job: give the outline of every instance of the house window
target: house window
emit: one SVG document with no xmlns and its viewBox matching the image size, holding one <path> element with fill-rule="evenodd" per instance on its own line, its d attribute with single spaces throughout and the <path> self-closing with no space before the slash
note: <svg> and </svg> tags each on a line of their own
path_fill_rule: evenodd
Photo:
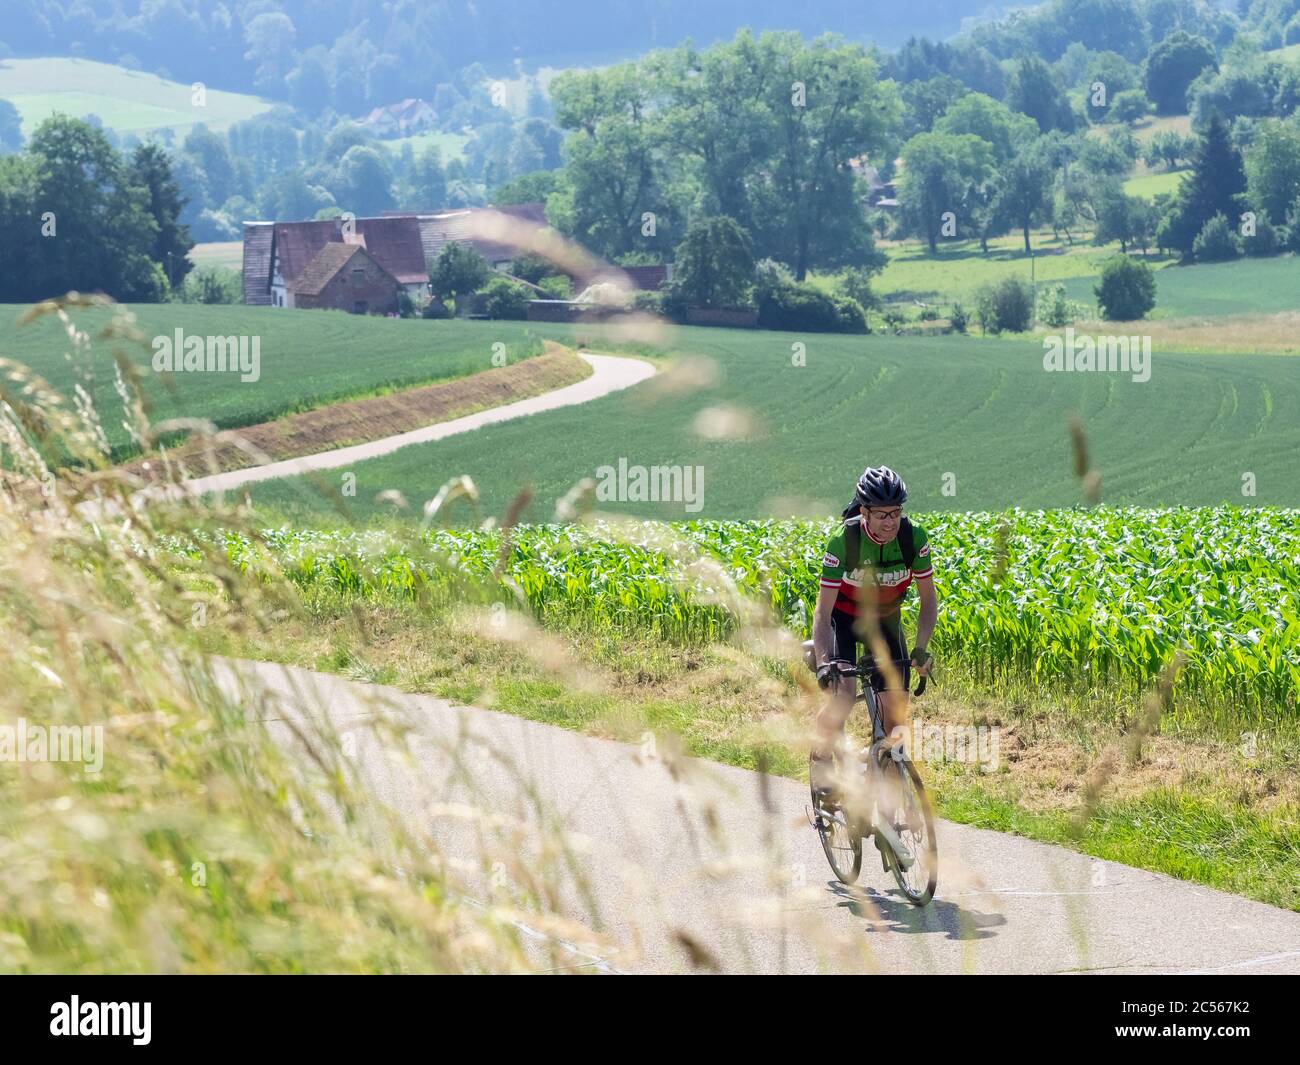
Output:
<svg viewBox="0 0 1300 1065">
<path fill-rule="evenodd" d="M 360 285 L 364 283 L 365 277 L 365 272 L 364 268 L 356 268 L 351 271 L 353 285 Z"/>
<path fill-rule="evenodd" d="M 355 301 L 353 308 L 353 313 L 363 315 L 368 312 L 368 301 Z"/>
</svg>

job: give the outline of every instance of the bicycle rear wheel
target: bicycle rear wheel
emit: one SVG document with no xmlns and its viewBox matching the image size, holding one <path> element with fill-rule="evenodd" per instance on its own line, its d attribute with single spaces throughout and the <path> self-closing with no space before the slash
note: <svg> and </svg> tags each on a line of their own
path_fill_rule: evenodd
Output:
<svg viewBox="0 0 1300 1065">
<path fill-rule="evenodd" d="M 855 883 L 861 870 L 862 854 L 862 839 L 855 823 L 835 800 L 821 800 L 812 786 L 812 766 L 810 758 L 810 788 L 814 821 L 825 855 L 837 879 L 848 886 Z"/>
<path fill-rule="evenodd" d="M 937 884 L 937 840 L 931 807 L 923 785 L 915 766 L 907 759 L 896 762 L 890 757 L 884 763 L 885 781 L 896 790 L 898 799 L 893 827 L 903 845 L 914 860 L 905 871 L 896 855 L 891 854 L 888 864 L 900 889 L 913 905 L 924 906 L 932 900 Z"/>
</svg>

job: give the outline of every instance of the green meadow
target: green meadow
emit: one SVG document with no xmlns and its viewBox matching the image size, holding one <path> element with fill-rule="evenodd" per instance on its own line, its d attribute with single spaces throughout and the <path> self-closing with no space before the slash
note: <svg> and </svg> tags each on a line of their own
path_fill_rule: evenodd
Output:
<svg viewBox="0 0 1300 1065">
<path fill-rule="evenodd" d="M 333 402 L 462 377 L 493 368 L 494 343 L 504 343 L 507 362 L 542 351 L 540 341 L 521 323 L 484 324 L 459 321 L 430 321 L 258 307 L 165 304 L 132 306 L 144 343 L 122 341 L 116 346 L 141 371 L 144 391 L 152 403 L 151 418 L 156 421 L 183 416 L 207 418 L 223 429 L 249 425 Z M 123 419 L 110 345 L 96 337 L 110 318 L 106 310 L 73 311 L 73 320 L 92 340 L 89 354 L 76 353 L 58 319 L 48 315 L 22 326 L 16 324 L 25 307 L 0 304 L 0 355 L 28 366 L 70 400 L 75 384 L 89 392 L 117 458 L 134 452 Z M 153 338 L 174 336 L 178 327 L 186 335 L 258 338 L 257 380 L 244 381 L 238 372 L 181 372 L 165 376 L 152 373 Z"/>
<path fill-rule="evenodd" d="M 1045 372 L 1042 343 L 946 337 L 808 335 L 679 327 L 669 331 L 664 350 L 708 359 L 717 377 L 676 390 L 649 383 L 592 402 L 410 448 L 355 466 L 357 498 L 347 500 L 358 522 L 393 512 L 376 494 L 397 488 L 413 510 L 453 477 L 468 473 L 480 490 L 482 514 L 501 514 L 524 484 L 535 493 L 522 520 L 551 521 L 555 503 L 579 481 L 620 465 L 701 467 L 703 475 L 699 509 L 686 510 L 687 502 L 597 501 L 597 509 L 659 519 L 760 517 L 823 513 L 844 506 L 857 473 L 868 463 L 888 463 L 904 474 L 916 509 L 962 511 L 1071 506 L 1081 500 L 1067 423 L 1073 411 L 1085 422 L 1091 467 L 1101 475 L 1101 497 L 1108 503 L 1150 506 L 1237 503 L 1293 505 L 1300 496 L 1300 375 L 1292 358 L 1254 355 L 1191 355 L 1155 350 L 1146 383 L 1120 373 Z M 318 481 L 299 478 L 253 486 L 252 500 L 297 522 L 338 521 L 323 491 L 338 482 L 339 470 Z M 584 341 L 595 350 L 617 346 L 618 334 L 584 326 Z M 1254 473 L 1256 496 L 1242 497 L 1243 474 Z M 563 341 L 568 331 L 557 325 L 544 333 Z M 474 519 L 467 507 L 451 520 Z"/>
<path fill-rule="evenodd" d="M 196 106 L 192 84 L 167 80 L 155 74 L 88 60 L 72 58 L 40 58 L 36 59 L 6 59 L 0 63 L 0 97 L 13 104 L 21 116 L 24 134 L 29 136 L 40 122 L 57 111 L 79 118 L 90 112 L 98 116 L 106 127 L 121 135 L 130 133 L 139 136 L 158 128 L 170 128 L 181 141 L 195 124 L 202 123 L 217 131 L 270 109 L 272 104 L 250 95 L 206 88 L 204 102 Z"/>
</svg>

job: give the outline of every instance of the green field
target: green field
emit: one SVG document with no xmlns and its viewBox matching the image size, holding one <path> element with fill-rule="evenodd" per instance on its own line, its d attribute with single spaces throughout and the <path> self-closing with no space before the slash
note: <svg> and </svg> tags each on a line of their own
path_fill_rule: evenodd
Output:
<svg viewBox="0 0 1300 1065">
<path fill-rule="evenodd" d="M 1244 258 L 1224 263 L 1201 264 L 1185 267 L 1151 261 L 1152 266 L 1165 266 L 1156 275 L 1157 291 L 1155 308 L 1150 317 L 1156 319 L 1278 314 L 1300 309 L 1300 256 L 1285 255 L 1268 258 Z M 1067 296 L 1091 306 L 1095 305 L 1094 278 L 1075 278 L 1065 282 Z"/>
<path fill-rule="evenodd" d="M 1022 236 L 1016 234 L 989 240 L 990 252 L 984 255 L 977 241 L 955 241 L 942 244 L 938 253 L 932 256 L 924 243 L 911 241 L 899 244 L 883 244 L 891 257 L 884 271 L 872 282 L 876 293 L 889 300 L 962 301 L 970 308 L 977 288 L 1010 276 L 1042 282 L 1094 277 L 1100 273 L 1101 264 L 1118 250 L 1118 246 L 1094 247 L 1087 231 L 1075 233 L 1075 245 L 1063 238 L 1058 240 L 1048 231 L 1031 231 L 1032 258 L 1024 253 Z M 1152 266 L 1165 265 L 1153 255 Z"/>
<path fill-rule="evenodd" d="M 510 361 L 541 350 L 521 324 L 486 329 L 478 323 L 392 319 L 324 311 L 297 311 L 269 308 L 164 304 L 132 307 L 149 343 L 124 347 L 135 364 L 146 371 L 145 392 L 154 399 L 153 421 L 182 416 L 208 418 L 222 428 L 253 424 L 342 399 L 464 376 L 492 368 L 493 343 L 506 342 Z M 107 343 L 93 339 L 107 318 L 105 311 L 79 311 L 74 320 L 92 336 L 92 356 L 67 359 L 68 340 L 53 316 L 6 330 L 0 354 L 31 367 L 68 398 L 79 382 L 91 393 L 110 442 L 120 455 L 131 453 L 128 434 L 122 426 L 122 404 L 115 390 L 115 371 Z M 229 371 L 171 374 L 171 387 L 151 372 L 152 337 L 173 335 L 177 327 L 187 335 L 259 337 L 260 353 L 259 379 L 245 382 Z M 19 317 L 22 307 L 2 305 L 0 319 L 7 327 Z"/>
<path fill-rule="evenodd" d="M 172 129 L 179 141 L 198 123 L 204 123 L 211 129 L 220 130 L 270 109 L 272 104 L 252 96 L 207 88 L 204 105 L 195 106 L 191 84 L 164 80 L 156 75 L 89 60 L 70 58 L 42 58 L 38 59 L 10 59 L 0 62 L 0 97 L 12 103 L 20 113 L 24 134 L 30 136 L 37 124 L 57 111 L 79 118 L 90 112 L 98 116 L 106 127 L 121 135 L 131 133 L 140 136 L 159 128 Z"/>
<path fill-rule="evenodd" d="M 419 155 L 424 149 L 431 145 L 438 147 L 444 165 L 453 159 L 462 159 L 465 144 L 470 140 L 470 135 L 438 131 L 431 131 L 379 142 L 394 155 L 400 154 L 404 145 L 410 144 L 415 155 Z M 440 209 L 443 205 L 415 205 L 415 209 Z"/>
<path fill-rule="evenodd" d="M 196 267 L 209 266 L 242 271 L 243 259 L 243 241 L 231 241 L 229 242 L 212 242 L 196 244 L 189 254 L 190 259 Z"/>
<path fill-rule="evenodd" d="M 596 401 L 403 451 L 357 466 L 357 519 L 380 513 L 375 494 L 395 487 L 415 506 L 456 475 L 471 474 L 483 495 L 485 512 L 501 514 L 523 483 L 535 489 L 525 520 L 551 520 L 555 500 L 604 465 L 703 467 L 702 508 L 687 513 L 684 502 L 598 503 L 598 509 L 668 520 L 694 517 L 743 518 L 829 512 L 844 505 L 854 480 L 866 463 L 889 462 L 904 473 L 916 508 L 948 511 L 1069 506 L 1082 498 L 1072 471 L 1067 415 L 1078 410 L 1086 423 L 1092 464 L 1101 474 L 1104 502 L 1151 505 L 1242 503 L 1293 505 L 1300 499 L 1300 375 L 1292 358 L 1272 356 L 1179 355 L 1156 350 L 1147 383 L 1116 373 L 1047 373 L 1040 344 L 954 337 L 846 337 L 678 328 L 669 335 L 671 349 L 712 359 L 721 376 L 715 384 L 676 394 L 647 384 Z M 253 500 L 305 522 L 325 514 L 326 502 L 310 484 L 297 480 L 256 485 Z M 705 439 L 696 432 L 697 420 L 718 405 L 739 408 L 752 418 L 754 439 Z M 1245 500 L 1240 492 L 1244 472 L 1255 473 L 1257 496 Z M 806 366 L 791 365 L 793 344 L 806 344 Z M 583 332 L 593 349 L 602 349 L 601 331 L 587 326 Z M 551 327 L 544 334 L 563 339 L 563 327 Z M 943 493 L 946 473 L 954 494 Z M 808 501 L 800 511 L 789 500 Z"/>
<path fill-rule="evenodd" d="M 1149 172 L 1128 179 L 1123 187 L 1126 194 L 1152 201 L 1159 194 L 1174 194 L 1181 184 L 1184 176 L 1190 172 L 1185 169 L 1180 170 Z"/>
</svg>

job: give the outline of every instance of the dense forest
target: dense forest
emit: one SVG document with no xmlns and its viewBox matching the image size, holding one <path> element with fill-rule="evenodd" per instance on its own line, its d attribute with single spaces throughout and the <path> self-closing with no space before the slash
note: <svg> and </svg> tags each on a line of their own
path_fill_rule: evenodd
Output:
<svg viewBox="0 0 1300 1065">
<path fill-rule="evenodd" d="M 458 69 L 481 62 L 495 74 L 509 71 L 517 58 L 530 70 L 539 65 L 585 65 L 632 57 L 691 38 L 701 45 L 732 37 L 738 26 L 797 30 L 807 36 L 834 31 L 852 40 L 896 46 L 915 33 L 945 36 L 958 32 L 963 18 L 997 10 L 991 0 L 918 0 L 901 6 L 880 0 L 825 0 L 805 6 L 780 0 L 554 0 L 392 0 L 281 0 L 115 0 L 3 0 L 0 4 L 0 56 L 76 55 L 157 73 L 184 82 L 202 81 L 217 88 L 261 94 L 311 111 L 330 106 L 342 114 L 358 114 L 366 108 L 412 95 L 432 100 L 439 85 L 452 85 Z"/>
</svg>

